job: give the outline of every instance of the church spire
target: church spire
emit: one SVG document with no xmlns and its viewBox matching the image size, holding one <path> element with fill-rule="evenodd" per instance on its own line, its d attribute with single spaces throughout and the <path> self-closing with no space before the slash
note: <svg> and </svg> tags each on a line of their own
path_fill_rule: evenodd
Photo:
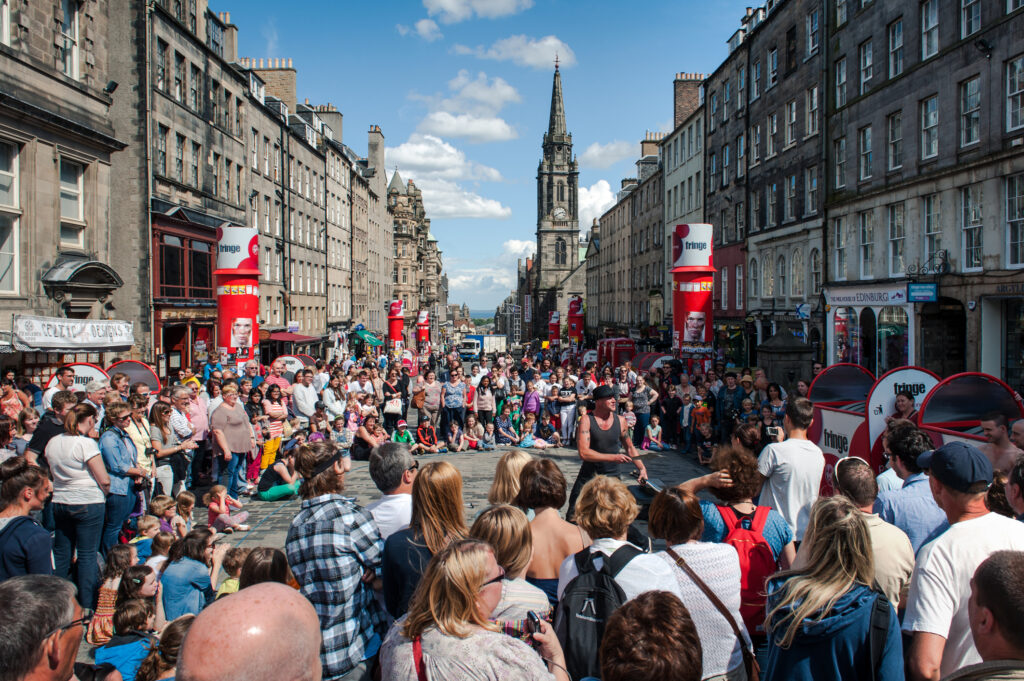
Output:
<svg viewBox="0 0 1024 681">
<path fill-rule="evenodd" d="M 548 135 L 549 138 L 556 135 L 565 135 L 567 132 L 563 100 L 561 79 L 556 57 L 556 60 L 549 122 Z"/>
</svg>

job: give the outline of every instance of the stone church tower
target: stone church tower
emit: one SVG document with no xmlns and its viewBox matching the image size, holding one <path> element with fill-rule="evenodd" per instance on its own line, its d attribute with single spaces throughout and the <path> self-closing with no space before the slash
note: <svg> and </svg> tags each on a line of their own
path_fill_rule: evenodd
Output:
<svg viewBox="0 0 1024 681">
<path fill-rule="evenodd" d="M 537 249 L 533 267 L 534 277 L 532 282 L 534 307 L 532 322 L 536 336 L 546 338 L 549 310 L 560 310 L 563 327 L 566 322 L 568 296 L 577 292 L 572 284 L 580 268 L 578 206 L 578 164 L 573 155 L 572 136 L 567 131 L 560 73 L 556 62 L 548 128 L 543 138 L 542 148 L 543 156 L 538 166 L 537 183 Z"/>
</svg>

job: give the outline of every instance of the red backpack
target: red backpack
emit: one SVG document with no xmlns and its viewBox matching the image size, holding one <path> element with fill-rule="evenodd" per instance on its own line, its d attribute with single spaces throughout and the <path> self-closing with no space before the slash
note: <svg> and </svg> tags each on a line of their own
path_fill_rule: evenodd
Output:
<svg viewBox="0 0 1024 681">
<path fill-rule="evenodd" d="M 732 546 L 737 550 L 741 574 L 741 601 L 740 612 L 749 633 L 763 635 L 765 631 L 764 627 L 766 598 L 765 593 L 765 584 L 768 577 L 776 572 L 776 560 L 772 550 L 763 534 L 770 510 L 768 506 L 757 506 L 749 530 L 743 527 L 732 508 L 727 506 L 716 506 L 728 530 L 722 542 Z"/>
</svg>

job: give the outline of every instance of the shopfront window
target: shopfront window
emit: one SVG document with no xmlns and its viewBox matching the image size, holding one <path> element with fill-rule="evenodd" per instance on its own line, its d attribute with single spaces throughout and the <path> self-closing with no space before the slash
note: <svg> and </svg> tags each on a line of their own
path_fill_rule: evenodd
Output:
<svg viewBox="0 0 1024 681">
<path fill-rule="evenodd" d="M 837 364 L 841 362 L 860 363 L 860 333 L 859 320 L 856 310 L 849 307 L 836 309 L 834 317 L 833 337 L 834 349 L 834 360 Z"/>
<path fill-rule="evenodd" d="M 158 297 L 167 298 L 213 299 L 213 243 L 164 233 L 158 236 L 159 258 L 159 278 L 157 282 Z"/>
<path fill-rule="evenodd" d="M 1014 389 L 1019 391 L 1024 384 L 1024 301 L 1018 300 L 1008 300 L 1004 302 L 1003 335 L 1005 342 L 1003 357 L 1002 379 Z"/>
<path fill-rule="evenodd" d="M 879 348 L 878 369 L 879 375 L 890 370 L 904 366 L 909 365 L 909 326 L 908 315 L 903 307 L 888 306 L 882 308 L 878 316 L 878 344 Z"/>
</svg>

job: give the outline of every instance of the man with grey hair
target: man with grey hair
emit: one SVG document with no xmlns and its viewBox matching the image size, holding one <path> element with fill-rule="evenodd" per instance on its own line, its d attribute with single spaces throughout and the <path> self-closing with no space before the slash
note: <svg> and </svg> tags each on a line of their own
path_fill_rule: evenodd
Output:
<svg viewBox="0 0 1024 681">
<path fill-rule="evenodd" d="M 109 381 L 102 379 L 95 379 L 86 384 L 85 389 L 85 398 L 84 402 L 92 405 L 97 411 L 97 424 L 102 423 L 105 413 L 105 409 L 103 405 L 103 398 L 110 389 Z"/>
<path fill-rule="evenodd" d="M 72 583 L 53 575 L 23 575 L 0 582 L 0 681 L 67 681 L 73 677 L 75 659 L 88 621 L 75 597 L 76 589 Z"/>
<path fill-rule="evenodd" d="M 185 638 L 179 653 L 176 676 L 181 681 L 320 681 L 322 677 L 320 623 L 313 605 L 296 590 L 279 583 L 265 582 L 243 589 L 235 594 L 215 601 L 196 617 Z"/>
<path fill-rule="evenodd" d="M 386 442 L 374 448 L 369 459 L 369 473 L 374 483 L 382 493 L 382 497 L 365 507 L 372 515 L 377 525 L 383 540 L 395 532 L 408 526 L 411 521 L 412 505 L 412 487 L 418 468 L 418 462 L 411 456 L 408 446 L 402 443 Z"/>
<path fill-rule="evenodd" d="M 1024 418 L 1021 418 L 1014 421 L 1011 427 L 1009 438 L 1012 443 L 1019 449 L 1024 450 Z"/>
</svg>

